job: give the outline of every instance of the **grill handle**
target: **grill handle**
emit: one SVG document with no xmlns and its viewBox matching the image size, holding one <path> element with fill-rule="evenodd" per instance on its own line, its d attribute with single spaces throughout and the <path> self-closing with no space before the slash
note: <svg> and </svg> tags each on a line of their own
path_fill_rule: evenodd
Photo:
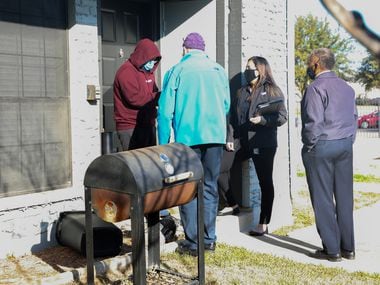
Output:
<svg viewBox="0 0 380 285">
<path fill-rule="evenodd" d="M 164 182 L 168 184 L 174 183 L 179 181 L 188 179 L 194 176 L 194 173 L 191 171 L 187 171 L 189 172 L 186 172 L 171 176 L 164 178 Z"/>
</svg>

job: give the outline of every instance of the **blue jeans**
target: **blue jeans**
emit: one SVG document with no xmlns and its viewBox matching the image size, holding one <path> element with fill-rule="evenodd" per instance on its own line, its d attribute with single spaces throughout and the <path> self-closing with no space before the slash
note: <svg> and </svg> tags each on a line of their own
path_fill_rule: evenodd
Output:
<svg viewBox="0 0 380 285">
<path fill-rule="evenodd" d="M 204 230 L 205 234 L 204 239 L 204 244 L 210 244 L 216 241 L 216 220 L 218 208 L 218 203 L 219 197 L 218 192 L 217 181 L 219 174 L 223 150 L 223 146 L 219 144 L 204 144 L 206 145 L 193 146 L 192 148 L 197 154 L 202 163 L 204 174 L 204 179 L 203 183 L 204 191 Z M 181 219 L 185 234 L 186 241 L 189 243 L 190 248 L 197 249 L 197 197 L 188 203 L 179 207 Z"/>
<path fill-rule="evenodd" d="M 261 190 L 253 161 L 250 159 L 248 160 L 249 166 L 249 178 L 250 202 L 250 206 L 252 209 L 252 230 L 253 230 L 257 229 L 257 225 L 258 225 L 260 220 L 261 204 Z"/>
</svg>

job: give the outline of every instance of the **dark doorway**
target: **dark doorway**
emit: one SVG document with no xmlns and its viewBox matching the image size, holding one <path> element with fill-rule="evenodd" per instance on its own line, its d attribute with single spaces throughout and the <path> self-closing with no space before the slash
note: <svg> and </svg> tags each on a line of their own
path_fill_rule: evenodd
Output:
<svg viewBox="0 0 380 285">
<path fill-rule="evenodd" d="M 115 124 L 113 116 L 113 84 L 114 76 L 117 70 L 125 60 L 127 60 L 134 49 L 137 42 L 142 38 L 149 38 L 155 41 L 159 33 L 159 1 L 152 0 L 144 1 L 139 1 L 101 0 L 101 19 L 99 28 L 102 41 L 102 65 L 101 69 L 102 75 L 102 125 L 103 129 L 102 138 L 102 153 L 115 152 L 119 150 L 119 143 L 115 131 Z"/>
</svg>

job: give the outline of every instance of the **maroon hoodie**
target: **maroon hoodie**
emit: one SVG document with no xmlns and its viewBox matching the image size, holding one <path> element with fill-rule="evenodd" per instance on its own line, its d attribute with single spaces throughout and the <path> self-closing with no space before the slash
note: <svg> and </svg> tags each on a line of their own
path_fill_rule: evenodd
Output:
<svg viewBox="0 0 380 285">
<path fill-rule="evenodd" d="M 154 71 L 155 71 L 161 58 L 160 52 L 154 42 L 149 39 L 142 39 L 137 44 L 134 51 L 126 62 L 120 67 L 116 73 L 113 86 L 114 100 L 114 117 L 117 130 L 125 130 L 132 129 L 136 127 L 146 127 L 155 125 L 156 111 L 156 105 L 159 94 L 155 81 Z M 151 71 L 145 71 L 141 68 L 145 63 L 153 59 L 158 60 Z"/>
</svg>

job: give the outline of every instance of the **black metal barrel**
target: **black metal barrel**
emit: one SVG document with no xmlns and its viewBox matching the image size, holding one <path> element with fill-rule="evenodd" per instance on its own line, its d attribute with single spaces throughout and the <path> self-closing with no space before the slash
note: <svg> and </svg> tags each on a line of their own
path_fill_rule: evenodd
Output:
<svg viewBox="0 0 380 285">
<path fill-rule="evenodd" d="M 144 216 L 146 216 L 148 224 L 148 267 L 159 269 L 159 211 L 168 208 L 185 204 L 189 202 L 197 196 L 203 198 L 198 200 L 198 269 L 197 284 L 204 284 L 205 280 L 204 263 L 204 251 L 203 194 L 203 167 L 196 153 L 189 147 L 182 144 L 172 143 L 173 144 L 162 145 L 103 155 L 95 159 L 87 168 L 84 180 L 85 192 L 86 223 L 87 283 L 92 285 L 94 281 L 93 256 L 92 211 L 94 209 L 99 217 L 109 222 L 117 222 L 131 218 L 132 242 L 133 278 L 134 284 L 146 284 L 145 244 L 144 227 Z"/>
</svg>

